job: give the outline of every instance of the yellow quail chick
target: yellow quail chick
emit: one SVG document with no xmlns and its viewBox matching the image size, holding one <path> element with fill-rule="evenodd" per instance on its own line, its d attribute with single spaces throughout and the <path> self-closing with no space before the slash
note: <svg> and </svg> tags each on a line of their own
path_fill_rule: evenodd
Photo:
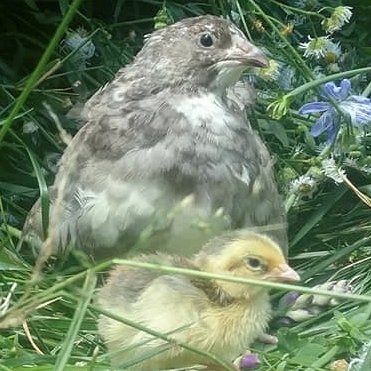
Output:
<svg viewBox="0 0 371 371">
<path fill-rule="evenodd" d="M 116 266 L 111 272 L 106 285 L 99 290 L 98 305 L 105 310 L 140 324 L 150 329 L 169 335 L 175 342 L 168 348 L 169 343 L 144 332 L 102 315 L 99 321 L 99 331 L 105 342 L 114 366 L 119 367 L 155 354 L 156 355 L 129 367 L 130 370 L 159 370 L 191 366 L 196 364 L 208 366 L 211 371 L 219 368 L 210 359 L 176 345 L 177 342 L 184 343 L 203 351 L 214 353 L 227 362 L 231 362 L 249 346 L 253 341 L 264 333 L 270 318 L 270 306 L 268 289 L 260 286 L 235 283 L 219 280 L 209 280 L 125 266 Z M 208 242 L 197 255 L 190 259 L 173 255 L 157 254 L 142 256 L 136 260 L 213 273 L 275 281 L 296 281 L 300 279 L 298 274 L 287 264 L 279 246 L 266 236 L 247 231 L 238 231 L 215 238 Z"/>
</svg>

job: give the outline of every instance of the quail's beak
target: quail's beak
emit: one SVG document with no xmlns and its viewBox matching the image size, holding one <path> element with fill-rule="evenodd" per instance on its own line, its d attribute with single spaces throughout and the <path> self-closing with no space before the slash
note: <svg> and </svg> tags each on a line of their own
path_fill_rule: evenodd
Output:
<svg viewBox="0 0 371 371">
<path fill-rule="evenodd" d="M 252 47 L 249 52 L 247 52 L 246 56 L 248 61 L 248 65 L 256 67 L 264 68 L 269 66 L 269 62 L 267 58 L 263 52 L 258 48 L 257 47 L 250 44 Z"/>
<path fill-rule="evenodd" d="M 270 272 L 264 278 L 272 281 L 285 282 L 291 282 L 300 281 L 300 277 L 298 273 L 287 264 L 281 264 L 277 267 L 276 267 Z"/>
<path fill-rule="evenodd" d="M 244 38 L 235 36 L 232 40 L 233 45 L 228 56 L 228 60 L 236 60 L 247 66 L 261 67 L 263 68 L 268 66 L 269 64 L 268 58 L 265 55 L 259 48 L 249 42 Z"/>
</svg>

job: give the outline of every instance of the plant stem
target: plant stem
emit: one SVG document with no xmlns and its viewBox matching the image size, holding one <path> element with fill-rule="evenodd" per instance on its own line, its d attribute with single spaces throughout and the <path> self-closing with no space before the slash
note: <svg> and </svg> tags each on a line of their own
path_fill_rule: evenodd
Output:
<svg viewBox="0 0 371 371">
<path fill-rule="evenodd" d="M 241 18 L 242 23 L 244 27 L 244 28 L 249 40 L 252 41 L 252 38 L 247 26 L 244 15 L 243 14 L 242 9 L 240 5 L 238 0 L 236 0 L 236 6 L 239 14 Z"/>
<path fill-rule="evenodd" d="M 306 369 L 303 371 L 313 371 L 319 368 L 324 366 L 329 363 L 338 352 L 340 348 L 338 347 L 340 346 L 333 346 L 332 348 L 316 361 L 314 363 L 313 361 L 312 367 Z"/>
<path fill-rule="evenodd" d="M 318 13 L 320 12 L 314 12 L 305 10 L 287 5 L 282 3 L 275 0 L 269 0 L 270 2 L 275 4 L 282 8 L 284 8 L 292 11 L 298 13 L 310 16 L 313 16 L 318 17 L 322 19 L 326 19 L 326 17 L 320 14 Z"/>
<path fill-rule="evenodd" d="M 370 82 L 367 86 L 362 93 L 363 96 L 368 97 L 370 95 L 371 91 L 371 80 Z"/>
<path fill-rule="evenodd" d="M 320 289 L 309 288 L 301 286 L 267 281 L 233 276 L 224 274 L 216 274 L 188 269 L 179 268 L 171 266 L 166 266 L 138 261 L 122 259 L 113 259 L 113 264 L 119 264 L 139 268 L 149 269 L 164 272 L 189 276 L 195 276 L 208 279 L 219 280 L 223 280 L 231 282 L 249 284 L 253 284 L 264 287 L 288 290 L 292 291 L 293 290 L 304 293 L 328 296 L 357 301 L 366 302 L 371 302 L 371 296 L 367 295 L 344 293 Z M 362 242 L 371 241 L 371 237 L 362 240 Z"/>
<path fill-rule="evenodd" d="M 355 70 L 350 70 L 326 76 L 304 84 L 288 93 L 284 97 L 290 99 L 313 88 L 323 84 L 327 82 L 331 81 L 345 77 L 347 77 L 365 72 L 369 72 L 371 71 L 371 67 L 362 67 L 364 68 L 353 69 Z"/>
</svg>

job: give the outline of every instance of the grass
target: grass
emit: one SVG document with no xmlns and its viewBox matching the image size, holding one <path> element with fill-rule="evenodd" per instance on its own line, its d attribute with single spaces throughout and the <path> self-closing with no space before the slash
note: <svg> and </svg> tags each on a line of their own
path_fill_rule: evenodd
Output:
<svg viewBox="0 0 371 371">
<path fill-rule="evenodd" d="M 100 310 L 94 306 L 94 290 L 100 278 L 99 273 L 108 269 L 111 261 L 95 267 L 79 256 L 71 257 L 64 261 L 49 261 L 41 277 L 33 275 L 34 259 L 29 251 L 16 249 L 20 233 L 26 214 L 41 192 L 44 204 L 48 203 L 47 186 L 53 182 L 57 162 L 65 146 L 65 141 L 78 130 L 79 124 L 67 115 L 73 106 L 85 101 L 95 90 L 112 78 L 119 67 L 130 61 L 141 45 L 143 36 L 153 28 L 184 17 L 208 13 L 232 16 L 237 24 L 278 63 L 278 71 L 273 64 L 266 74 L 248 75 L 258 89 L 258 102 L 251 121 L 267 143 L 276 162 L 276 172 L 289 216 L 291 262 L 301 274 L 305 288 L 299 291 L 312 293 L 313 287 L 329 280 L 352 280 L 353 295 L 345 293 L 336 305 L 323 307 L 321 312 L 285 327 L 278 320 L 272 325 L 280 341 L 276 348 L 254 344 L 253 351 L 258 352 L 262 361 L 261 370 L 327 370 L 332 362 L 343 359 L 349 362 L 360 356 L 362 361 L 350 370 L 370 370 L 371 300 L 370 254 L 371 244 L 370 208 L 366 203 L 371 193 L 371 138 L 369 132 L 350 127 L 346 117 L 341 118 L 342 131 L 332 146 L 324 146 L 325 136 L 315 139 L 309 134 L 316 117 L 299 116 L 298 107 L 313 100 L 324 82 L 350 78 L 354 93 L 368 95 L 371 89 L 370 68 L 371 51 L 366 42 L 371 38 L 368 22 L 369 6 L 366 0 L 351 1 L 354 14 L 349 23 L 331 37 L 341 45 L 341 55 L 317 59 L 304 58 L 298 43 L 306 41 L 308 33 L 313 37 L 326 35 L 321 23 L 341 1 L 310 0 L 298 2 L 217 0 L 204 2 L 162 1 L 148 0 L 128 2 L 117 0 L 107 1 L 104 7 L 97 2 L 70 2 L 61 0 L 53 2 L 21 1 L 0 3 L 0 225 L 0 297 L 0 370 L 36 369 L 41 370 L 106 370 L 110 368 L 104 347 L 97 334 L 96 321 Z M 332 156 L 337 167 L 345 170 L 347 179 L 338 184 L 331 178 L 323 175 L 323 160 Z M 292 183 L 305 173 L 314 180 L 315 185 L 302 184 L 294 194 Z M 286 287 L 282 285 L 274 299 L 276 304 Z M 75 44 L 78 37 L 84 39 L 84 44 Z"/>
</svg>

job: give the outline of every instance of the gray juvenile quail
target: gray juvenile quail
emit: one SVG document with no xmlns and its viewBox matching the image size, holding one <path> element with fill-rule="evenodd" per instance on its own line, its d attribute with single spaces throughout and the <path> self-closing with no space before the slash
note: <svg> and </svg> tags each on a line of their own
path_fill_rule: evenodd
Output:
<svg viewBox="0 0 371 371">
<path fill-rule="evenodd" d="M 274 177 L 270 155 L 259 137 L 252 129 L 245 116 L 245 107 L 250 104 L 251 90 L 237 83 L 243 70 L 250 66 L 265 67 L 268 61 L 259 49 L 248 41 L 240 30 L 229 21 L 209 15 L 182 20 L 163 29 L 155 31 L 146 39 L 143 47 L 132 62 L 120 70 L 112 81 L 99 91 L 86 103 L 83 114 L 86 123 L 75 136 L 63 155 L 51 194 L 52 202 L 47 243 L 55 249 L 63 249 L 69 244 L 81 248 L 96 258 L 122 255 L 130 251 L 162 246 L 165 250 L 190 254 L 198 250 L 209 237 L 221 231 L 246 227 L 257 227 L 276 241 L 287 256 L 286 219 Z M 24 229 L 26 237 L 35 244 L 40 244 L 43 239 L 39 201 L 31 211 Z"/>
</svg>

